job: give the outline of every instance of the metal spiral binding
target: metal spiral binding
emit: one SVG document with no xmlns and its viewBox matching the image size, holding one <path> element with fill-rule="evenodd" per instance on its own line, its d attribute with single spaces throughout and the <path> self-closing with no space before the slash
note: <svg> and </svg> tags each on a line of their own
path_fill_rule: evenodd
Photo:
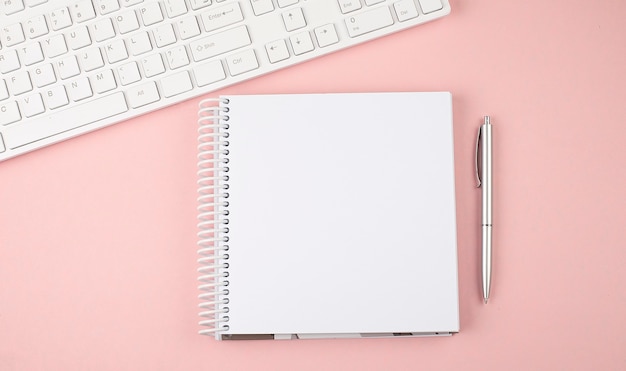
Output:
<svg viewBox="0 0 626 371">
<path fill-rule="evenodd" d="M 198 132 L 198 237 L 199 289 L 203 292 L 199 295 L 201 311 L 199 315 L 204 318 L 198 323 L 206 328 L 198 332 L 204 335 L 212 335 L 219 339 L 222 331 L 228 330 L 228 293 L 228 248 L 228 214 L 228 153 L 228 113 L 228 99 L 209 99 L 199 102 Z"/>
</svg>

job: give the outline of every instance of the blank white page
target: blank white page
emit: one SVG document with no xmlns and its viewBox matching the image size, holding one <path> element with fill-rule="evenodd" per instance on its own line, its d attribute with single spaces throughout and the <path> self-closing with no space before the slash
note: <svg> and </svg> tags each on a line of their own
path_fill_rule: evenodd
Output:
<svg viewBox="0 0 626 371">
<path fill-rule="evenodd" d="M 404 332 L 457 332 L 459 327 L 456 240 L 453 137 L 451 96 L 448 92 L 431 93 L 388 93 L 248 96 L 225 96 L 229 101 L 229 253 L 229 330 L 223 334 L 322 334 Z"/>
</svg>

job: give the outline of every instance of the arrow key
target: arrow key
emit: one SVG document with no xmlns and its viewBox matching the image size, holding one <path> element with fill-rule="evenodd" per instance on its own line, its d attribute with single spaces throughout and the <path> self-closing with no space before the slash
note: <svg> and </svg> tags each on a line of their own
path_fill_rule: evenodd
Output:
<svg viewBox="0 0 626 371">
<path fill-rule="evenodd" d="M 289 52 L 286 44 L 284 40 L 280 39 L 269 43 L 265 45 L 266 50 L 270 63 L 275 63 L 289 58 Z"/>
<path fill-rule="evenodd" d="M 319 27 L 314 30 L 317 41 L 320 47 L 325 47 L 336 43 L 339 41 L 337 33 L 334 24 L 327 24 Z"/>
<path fill-rule="evenodd" d="M 283 13 L 282 15 L 286 31 L 291 31 L 302 28 L 306 26 L 306 21 L 303 13 L 302 8 L 293 8 Z"/>
<path fill-rule="evenodd" d="M 303 33 L 296 34 L 290 37 L 290 40 L 294 54 L 299 55 L 312 51 L 314 48 L 314 46 L 309 32 L 301 32 Z"/>
</svg>

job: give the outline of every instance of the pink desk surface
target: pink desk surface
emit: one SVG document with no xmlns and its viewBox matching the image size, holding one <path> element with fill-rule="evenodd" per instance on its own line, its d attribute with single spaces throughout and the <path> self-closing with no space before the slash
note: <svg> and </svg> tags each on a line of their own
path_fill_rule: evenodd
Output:
<svg viewBox="0 0 626 371">
<path fill-rule="evenodd" d="M 453 93 L 458 210 L 458 237 L 461 332 L 449 338 L 220 342 L 198 335 L 196 252 L 196 113 L 197 99 L 59 144 L 0 164 L 0 370 L 364 370 L 413 369 L 436 370 L 626 370 L 626 10 L 626 2 L 619 0 L 452 1 L 452 13 L 444 19 L 223 90 L 219 93 L 284 93 L 447 90 Z M 476 131 L 484 114 L 491 114 L 494 125 L 495 176 L 494 265 L 492 300 L 484 306 L 480 295 L 479 190 L 474 188 L 474 151 Z"/>
</svg>

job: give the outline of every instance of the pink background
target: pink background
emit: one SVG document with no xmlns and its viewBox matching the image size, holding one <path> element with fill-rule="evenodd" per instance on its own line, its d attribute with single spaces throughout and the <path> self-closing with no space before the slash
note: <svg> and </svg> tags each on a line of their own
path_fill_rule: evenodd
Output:
<svg viewBox="0 0 626 371">
<path fill-rule="evenodd" d="M 0 370 L 142 370 L 257 369 L 285 370 L 352 369 L 572 369 L 626 370 L 626 128 L 626 2 L 619 0 L 583 1 L 578 0 L 526 1 L 452 0 L 452 13 L 441 20 L 226 89 L 220 93 L 286 93 L 447 90 L 453 93 L 456 152 L 461 332 L 449 338 L 288 341 L 220 342 L 197 335 L 196 226 L 196 111 L 198 99 L 38 151 L 0 164 Z M 495 143 L 495 169 L 494 272 L 492 298 L 488 305 L 482 305 L 479 266 L 479 217 L 480 191 L 474 188 L 473 160 L 476 130 L 484 113 L 493 117 Z"/>
</svg>

